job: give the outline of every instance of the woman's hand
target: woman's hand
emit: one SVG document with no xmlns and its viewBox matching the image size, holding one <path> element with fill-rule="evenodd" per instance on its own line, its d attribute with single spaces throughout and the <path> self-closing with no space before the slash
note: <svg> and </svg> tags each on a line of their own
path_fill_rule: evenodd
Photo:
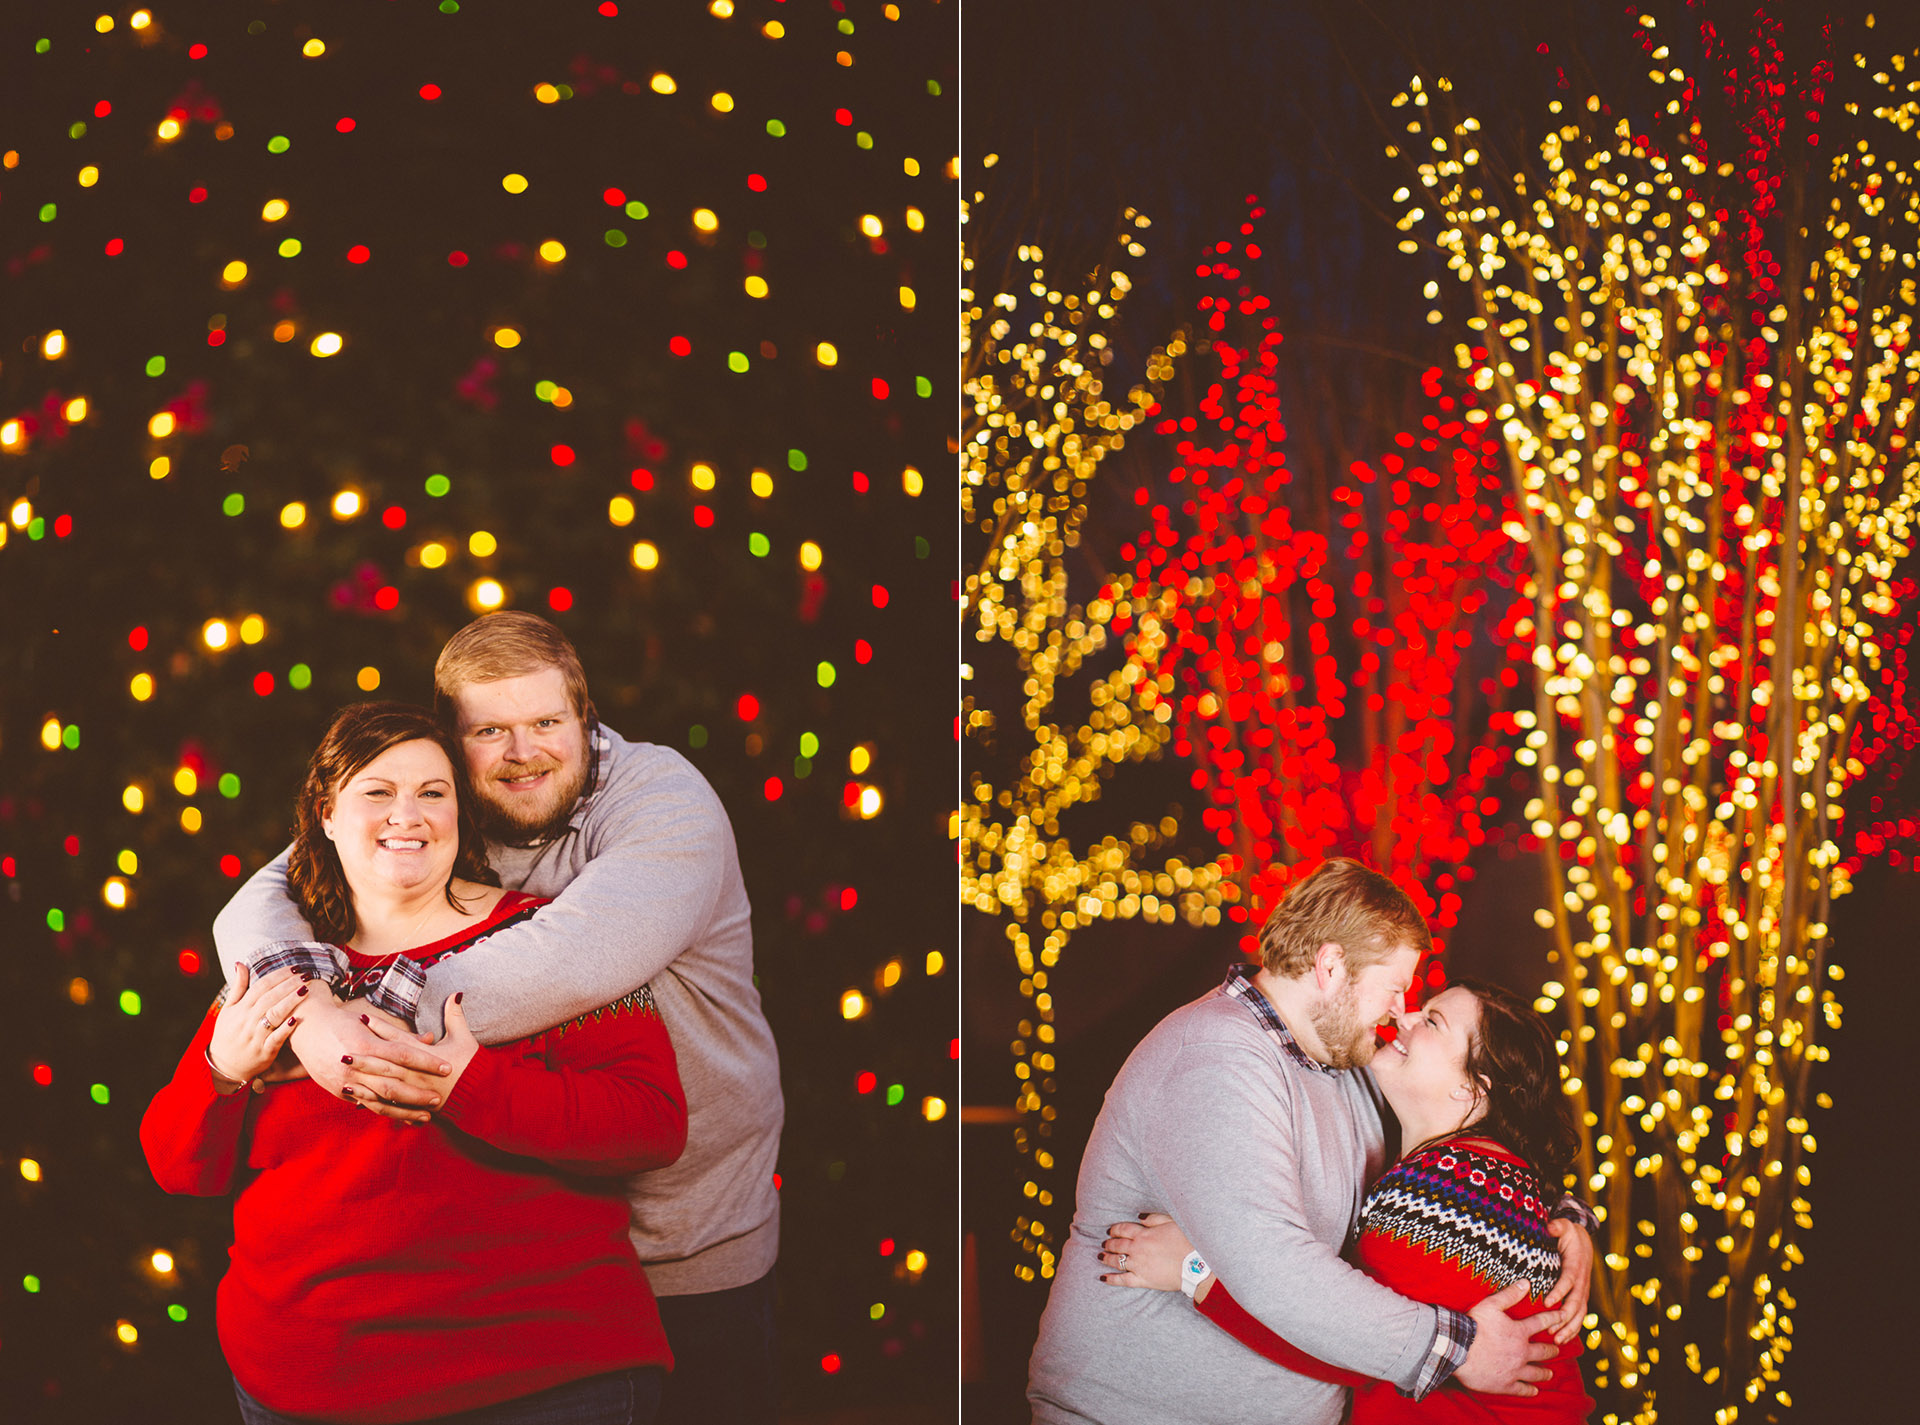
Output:
<svg viewBox="0 0 1920 1425">
<path fill-rule="evenodd" d="M 241 962 L 235 966 L 234 993 L 217 1016 L 208 1051 L 209 1062 L 220 1077 L 243 1084 L 268 1070 L 297 1023 L 295 1012 L 308 992 L 308 986 L 292 969 L 282 969 L 260 979 L 253 978 L 248 966 Z"/>
<path fill-rule="evenodd" d="M 1099 1257 L 1101 1265 L 1116 1269 L 1102 1275 L 1101 1281 L 1111 1284 L 1168 1291 L 1179 1291 L 1182 1264 L 1193 1247 L 1170 1216 L 1156 1212 L 1144 1214 L 1140 1222 L 1113 1223 Z"/>
</svg>

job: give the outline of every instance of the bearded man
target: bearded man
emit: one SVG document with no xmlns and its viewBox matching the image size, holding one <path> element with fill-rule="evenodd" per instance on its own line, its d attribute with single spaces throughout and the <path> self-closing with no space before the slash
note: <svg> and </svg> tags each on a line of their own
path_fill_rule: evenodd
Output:
<svg viewBox="0 0 1920 1425">
<path fill-rule="evenodd" d="M 689 1116 L 686 1153 L 674 1165 L 630 1179 L 631 1237 L 657 1298 L 675 1360 L 657 1420 L 774 1421 L 773 1274 L 780 1226 L 774 1168 L 783 1120 L 778 1058 L 753 977 L 750 911 L 728 817 L 707 781 L 677 751 L 627 740 L 598 724 L 577 652 L 559 630 L 533 614 L 511 611 L 482 616 L 449 639 L 435 665 L 435 708 L 459 741 L 491 864 L 507 888 L 553 899 L 534 916 L 424 970 L 401 957 L 372 994 L 373 1004 L 316 996 L 290 1043 L 315 1082 L 384 1116 L 424 1121 L 440 1103 L 441 1057 L 405 1032 L 408 1022 L 437 1037 L 444 1003 L 460 991 L 469 1028 L 484 1045 L 511 1042 L 596 1011 L 648 986 L 674 1043 Z M 284 853 L 249 880 L 214 922 L 223 967 L 246 960 L 256 977 L 287 965 L 335 982 L 338 969 L 287 896 Z M 289 1233 L 325 1224 L 287 1223 Z"/>
<path fill-rule="evenodd" d="M 1401 1297 L 1342 1260 L 1368 1185 L 1388 1160 L 1380 1094 L 1366 1069 L 1377 1046 L 1374 1027 L 1402 1007 L 1430 935 L 1417 906 L 1386 877 L 1351 860 L 1333 859 L 1291 887 L 1262 929 L 1260 968 L 1234 967 L 1222 988 L 1168 1015 L 1134 1050 L 1109 1091 L 1081 1163 L 1072 1232 L 1061 1254 L 1030 1366 L 1029 1398 L 1039 1422 L 1285 1422 L 1332 1425 L 1342 1417 L 1345 1390 L 1274 1365 L 1217 1328 L 1176 1293 L 1119 1290 L 1102 1282 L 1100 1252 L 1110 1224 L 1154 1211 L 1171 1213 L 1195 1247 L 1188 1292 L 1208 1268 L 1235 1285 L 1235 1295 L 1263 1324 L 1323 1360 L 1389 1382 L 1417 1400 L 1451 1377 L 1478 1390 L 1531 1395 L 1551 1349 L 1527 1338 L 1565 1315 L 1507 1318 L 1518 1284 L 1463 1313 Z M 1583 1310 L 1592 1243 L 1576 1230 L 1561 1238 L 1568 1268 L 1550 1298 Z M 1253 1284 L 1241 1297 L 1240 1273 Z"/>
</svg>

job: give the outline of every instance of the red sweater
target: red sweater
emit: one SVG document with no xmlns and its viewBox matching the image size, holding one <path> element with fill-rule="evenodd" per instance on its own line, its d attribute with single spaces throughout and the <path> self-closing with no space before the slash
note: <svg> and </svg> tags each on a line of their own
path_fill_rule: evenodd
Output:
<svg viewBox="0 0 1920 1425">
<path fill-rule="evenodd" d="M 1524 1276 L 1537 1293 L 1509 1311 L 1516 1320 L 1544 1311 L 1542 1297 L 1559 1274 L 1558 1250 L 1546 1228 L 1551 1205 L 1544 1187 L 1522 1160 L 1489 1139 L 1442 1140 L 1417 1150 L 1390 1167 L 1371 1188 L 1364 1203 L 1356 1251 L 1360 1267 L 1383 1284 L 1409 1298 L 1467 1311 L 1493 1292 Z M 1584 1392 L 1578 1361 L 1578 1336 L 1546 1363 L 1552 1374 L 1533 1398 L 1487 1394 L 1449 1383 L 1416 1402 L 1401 1395 L 1392 1385 L 1333 1366 L 1300 1350 L 1255 1319 L 1216 1280 L 1198 1309 L 1242 1343 L 1295 1372 L 1355 1388 L 1350 1425 L 1569 1425 L 1586 1420 L 1594 1402 Z M 1552 1342 L 1544 1331 L 1532 1339 Z"/>
<path fill-rule="evenodd" d="M 141 1139 L 154 1175 L 167 1191 L 217 1196 L 237 1185 L 231 1266 L 218 1291 L 218 1336 L 239 1384 L 264 1404 L 285 1414 L 382 1425 L 468 1410 L 608 1371 L 672 1362 L 653 1296 L 629 1241 L 624 1176 L 673 1162 L 684 1148 L 687 1113 L 670 1040 L 646 988 L 610 1007 L 526 1041 L 479 1049 L 433 1122 L 420 1126 L 379 1118 L 304 1079 L 253 1093 L 217 1094 L 205 1056 L 217 1010 L 211 1013 L 142 1121 Z M 510 892 L 480 925 L 410 954 L 429 964 L 542 903 Z"/>
</svg>

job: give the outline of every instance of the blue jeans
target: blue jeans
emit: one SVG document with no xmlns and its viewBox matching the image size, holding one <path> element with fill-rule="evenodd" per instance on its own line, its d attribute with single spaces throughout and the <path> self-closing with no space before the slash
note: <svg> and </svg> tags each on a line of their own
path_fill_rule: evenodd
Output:
<svg viewBox="0 0 1920 1425">
<path fill-rule="evenodd" d="M 675 1360 L 661 1399 L 657 1425 L 775 1425 L 779 1403 L 775 1359 L 774 1284 L 772 1271 L 759 1280 L 738 1288 L 699 1294 L 658 1297 L 658 1307 Z"/>
<path fill-rule="evenodd" d="M 544 1391 L 469 1411 L 434 1418 L 418 1425 L 652 1425 L 656 1417 L 665 1372 L 660 1367 L 639 1367 L 567 1383 Z M 236 1381 L 234 1387 L 244 1425 L 315 1425 L 311 1419 L 291 1417 L 268 1408 L 251 1397 Z"/>
</svg>

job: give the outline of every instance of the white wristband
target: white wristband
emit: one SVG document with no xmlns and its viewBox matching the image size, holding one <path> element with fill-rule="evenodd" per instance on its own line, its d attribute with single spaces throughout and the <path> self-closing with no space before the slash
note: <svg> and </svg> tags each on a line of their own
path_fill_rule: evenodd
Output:
<svg viewBox="0 0 1920 1425">
<path fill-rule="evenodd" d="M 1180 1285 L 1182 1292 L 1191 1300 L 1199 1284 L 1211 1274 L 1208 1266 L 1197 1250 L 1189 1252 L 1182 1263 L 1180 1274 Z"/>
</svg>

